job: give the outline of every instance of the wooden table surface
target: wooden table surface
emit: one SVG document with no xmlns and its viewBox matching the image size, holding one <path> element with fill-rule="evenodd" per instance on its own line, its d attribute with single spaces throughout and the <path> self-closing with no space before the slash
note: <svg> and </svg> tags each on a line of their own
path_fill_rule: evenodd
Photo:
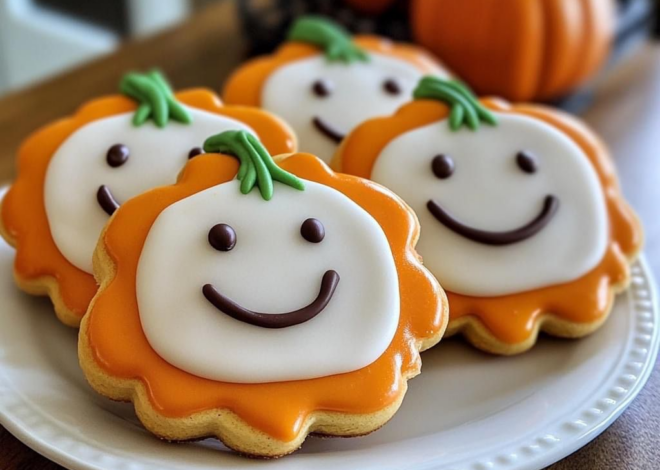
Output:
<svg viewBox="0 0 660 470">
<path fill-rule="evenodd" d="M 241 61 L 243 49 L 234 3 L 228 1 L 212 4 L 178 27 L 160 35 L 137 42 L 128 43 L 115 53 L 34 87 L 0 98 L 0 181 L 6 181 L 14 175 L 14 155 L 21 141 L 36 128 L 71 112 L 81 103 L 95 96 L 115 92 L 121 75 L 127 70 L 160 67 L 177 87 L 206 86 L 217 90 L 232 68 Z M 646 232 L 646 253 L 654 274 L 660 277 L 660 45 L 647 44 L 641 47 L 621 62 L 598 83 L 595 103 L 582 115 L 604 138 L 611 147 L 620 173 L 624 192 L 642 217 Z M 660 466 L 660 366 L 657 365 L 649 381 L 638 397 L 616 422 L 600 436 L 581 450 L 552 466 L 551 470 L 657 470 Z M 0 470 L 53 470 L 61 468 L 23 445 L 0 426 Z"/>
</svg>

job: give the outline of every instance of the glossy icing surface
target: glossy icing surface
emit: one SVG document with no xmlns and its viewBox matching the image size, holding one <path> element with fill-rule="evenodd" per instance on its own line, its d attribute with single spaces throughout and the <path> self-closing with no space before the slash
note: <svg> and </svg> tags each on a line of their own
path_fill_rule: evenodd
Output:
<svg viewBox="0 0 660 470">
<path fill-rule="evenodd" d="M 372 117 L 391 113 L 410 98 L 413 89 L 423 72 L 408 62 L 385 55 L 372 53 L 368 62 L 357 62 L 349 64 L 338 62 L 329 62 L 324 56 L 315 56 L 290 63 L 276 70 L 265 82 L 262 93 L 262 106 L 285 119 L 294 129 L 298 137 L 301 150 L 313 153 L 328 162 L 336 150 L 338 144 L 312 124 L 315 117 L 344 136 L 361 122 Z M 322 96 L 313 91 L 316 82 L 327 84 L 327 94 Z M 395 80 L 400 90 L 396 93 L 387 92 L 387 80 Z"/>
<path fill-rule="evenodd" d="M 513 105 L 497 99 L 481 99 L 482 104 L 492 111 L 509 115 L 517 115 L 538 120 L 561 132 L 580 148 L 595 172 L 604 197 L 607 213 L 607 247 L 601 262 L 581 277 L 569 282 L 532 290 L 494 297 L 480 297 L 447 292 L 451 303 L 450 324 L 466 318 L 480 322 L 500 341 L 513 344 L 525 341 L 536 331 L 539 321 L 547 314 L 576 323 L 589 323 L 600 320 L 608 313 L 615 290 L 625 285 L 629 278 L 628 260 L 636 255 L 642 245 L 643 232 L 635 214 L 623 198 L 619 188 L 614 167 L 602 142 L 589 129 L 576 119 L 559 111 L 532 105 Z M 418 100 L 404 105 L 393 115 L 368 121 L 361 125 L 350 135 L 332 163 L 337 170 L 364 177 L 370 177 L 380 155 L 389 143 L 409 132 L 445 120 L 450 113 L 446 105 L 431 100 Z M 427 172 L 433 174 L 432 164 L 429 160 Z M 539 165 L 537 172 L 527 176 L 540 174 L 543 166 Z M 517 154 L 510 157 L 517 160 Z M 553 260 L 551 255 L 546 262 Z"/>
<path fill-rule="evenodd" d="M 311 181 L 305 181 L 305 191 L 300 191 L 276 182 L 273 199 L 266 201 L 255 191 L 242 195 L 237 181 L 231 181 L 205 190 L 171 205 L 158 216 L 145 243 L 138 266 L 137 296 L 142 326 L 150 344 L 159 355 L 177 367 L 200 377 L 227 382 L 256 383 L 307 379 L 348 372 L 364 367 L 376 360 L 389 345 L 397 328 L 400 306 L 396 268 L 386 236 L 376 221 L 362 208 L 338 191 Z M 202 286 L 208 283 L 244 308 L 268 313 L 289 312 L 309 304 L 317 297 L 322 278 L 327 270 L 334 270 L 341 278 L 327 306 L 314 318 L 298 325 L 279 329 L 262 328 L 239 321 L 219 311 L 202 295 Z M 208 230 L 218 223 L 229 225 L 235 232 L 235 245 L 228 251 L 219 251 L 207 242 Z M 301 227 L 309 216 L 321 220 L 326 235 L 320 243 L 310 243 L 301 234 Z"/>
<path fill-rule="evenodd" d="M 608 219 L 604 195 L 595 172 L 583 150 L 564 134 L 539 120 L 523 116 L 499 113 L 497 127 L 482 126 L 478 131 L 450 130 L 447 120 L 424 126 L 398 136 L 382 150 L 373 168 L 372 179 L 396 192 L 416 211 L 423 229 L 418 248 L 426 265 L 450 292 L 474 296 L 498 296 L 541 288 L 575 280 L 594 268 L 602 260 L 608 241 Z M 501 234 L 529 224 L 542 213 L 545 199 L 554 197 L 557 207 L 539 231 L 519 241 L 499 246 L 475 241 L 440 222 L 427 206 L 431 200 L 465 227 Z M 450 175 L 439 177 L 432 170 L 433 158 L 439 154 L 450 156 L 454 166 Z M 521 168 L 518 157 L 521 151 L 533 155 L 537 169 L 531 172 Z"/>
<path fill-rule="evenodd" d="M 414 215 L 400 200 L 379 187 L 347 175 L 335 174 L 311 155 L 297 154 L 279 163 L 282 168 L 304 179 L 329 186 L 344 194 L 370 214 L 378 223 L 387 237 L 397 270 L 400 305 L 399 323 L 394 337 L 384 353 L 368 366 L 352 372 L 306 380 L 253 384 L 228 383 L 204 379 L 173 366 L 158 355 L 149 343 L 142 329 L 136 294 L 136 274 L 142 249 L 152 226 L 162 211 L 179 201 L 210 187 L 232 180 L 239 166 L 234 158 L 202 155 L 192 160 L 186 167 L 177 185 L 157 189 L 134 198 L 118 210 L 104 237 L 106 252 L 116 264 L 116 275 L 98 295 L 86 318 L 87 332 L 93 356 L 100 367 L 113 377 L 120 379 L 138 379 L 145 386 L 152 405 L 162 415 L 179 417 L 214 408 L 228 408 L 252 426 L 284 441 L 292 440 L 302 429 L 308 415 L 317 410 L 351 413 L 371 413 L 382 409 L 396 400 L 404 390 L 406 378 L 416 375 L 420 365 L 417 349 L 423 339 L 437 337 L 446 326 L 446 299 L 437 282 L 421 264 L 413 249 L 419 228 Z M 241 240 L 238 232 L 235 250 Z"/>
<path fill-rule="evenodd" d="M 133 113 L 127 113 L 99 120 L 84 126 L 72 135 L 58 148 L 49 165 L 45 181 L 44 200 L 50 228 L 55 243 L 67 260 L 80 269 L 92 273 L 92 254 L 101 231 L 109 216 L 98 204 L 96 194 L 101 185 L 106 185 L 119 203 L 156 186 L 174 183 L 179 172 L 188 160 L 188 155 L 191 149 L 202 144 L 205 138 L 220 131 L 230 129 L 249 129 L 245 124 L 229 118 L 190 107 L 193 122 L 190 126 L 171 121 L 166 129 L 161 129 L 150 123 L 136 128 L 131 122 Z M 116 167 L 109 165 L 106 158 L 109 148 L 118 143 L 126 146 L 130 154 L 125 163 Z"/>
<path fill-rule="evenodd" d="M 525 341 L 534 333 L 539 321 L 548 313 L 558 314 L 560 318 L 576 323 L 596 322 L 602 319 L 604 314 L 608 312 L 615 296 L 611 286 L 626 282 L 628 275 L 628 261 L 623 253 L 617 249 L 608 251 L 597 267 L 574 281 L 516 294 L 494 297 L 476 297 L 447 292 L 451 308 L 451 320 L 455 321 L 465 318 L 476 316 L 496 338 L 505 343 L 513 344 Z"/>
</svg>

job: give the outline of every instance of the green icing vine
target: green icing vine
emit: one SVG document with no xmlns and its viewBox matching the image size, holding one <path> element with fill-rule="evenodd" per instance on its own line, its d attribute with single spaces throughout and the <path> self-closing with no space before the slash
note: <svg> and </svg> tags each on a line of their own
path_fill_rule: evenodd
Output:
<svg viewBox="0 0 660 470">
<path fill-rule="evenodd" d="M 120 83 L 120 92 L 137 101 L 139 105 L 133 117 L 133 125 L 140 126 L 150 119 L 154 121 L 158 127 L 165 127 L 170 119 L 189 125 L 193 120 L 187 109 L 177 101 L 172 90 L 163 75 L 156 69 L 145 74 L 133 72 L 125 74 Z"/>
<path fill-rule="evenodd" d="M 473 130 L 477 130 L 482 123 L 493 126 L 497 126 L 497 119 L 495 115 L 480 103 L 476 97 L 467 86 L 460 82 L 455 80 L 446 80 L 433 76 L 425 76 L 420 81 L 413 93 L 414 99 L 431 99 L 441 101 L 449 105 L 451 109 L 449 121 L 451 130 L 456 131 L 465 125 Z"/>
<path fill-rule="evenodd" d="M 208 138 L 204 143 L 205 152 L 213 152 L 229 154 L 239 158 L 240 164 L 237 179 L 241 182 L 240 189 L 243 194 L 249 193 L 254 187 L 258 185 L 261 196 L 266 200 L 270 200 L 273 195 L 273 181 L 278 181 L 298 190 L 304 190 L 304 184 L 300 179 L 277 166 L 268 152 L 255 136 L 243 130 L 237 131 L 226 131 Z"/>
<path fill-rule="evenodd" d="M 288 37 L 289 41 L 297 41 L 307 43 L 321 48 L 329 61 L 350 63 L 360 61 L 367 62 L 369 58 L 368 54 L 354 43 L 351 36 L 339 25 L 325 18 L 316 16 L 304 16 L 295 21 L 289 32 Z"/>
</svg>

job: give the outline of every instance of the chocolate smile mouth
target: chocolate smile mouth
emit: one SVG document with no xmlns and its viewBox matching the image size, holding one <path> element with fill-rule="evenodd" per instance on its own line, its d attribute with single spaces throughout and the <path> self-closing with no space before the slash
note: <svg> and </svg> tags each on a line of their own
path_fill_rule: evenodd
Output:
<svg viewBox="0 0 660 470">
<path fill-rule="evenodd" d="M 315 116 L 312 121 L 317 130 L 323 134 L 331 140 L 338 144 L 345 138 L 345 134 L 338 130 L 336 128 L 324 121 L 319 117 Z"/>
<path fill-rule="evenodd" d="M 310 320 L 322 312 L 331 300 L 340 279 L 338 273 L 333 270 L 327 270 L 323 276 L 319 293 L 314 301 L 300 309 L 285 313 L 262 313 L 249 310 L 241 306 L 216 290 L 212 284 L 203 285 L 202 291 L 205 298 L 220 311 L 235 319 L 258 327 L 276 329 L 294 326 Z"/>
<path fill-rule="evenodd" d="M 473 228 L 460 222 L 445 210 L 434 200 L 429 200 L 427 204 L 427 208 L 436 219 L 445 226 L 454 232 L 466 238 L 478 243 L 489 245 L 500 246 L 512 244 L 525 240 L 533 236 L 542 230 L 550 221 L 557 211 L 559 206 L 559 199 L 552 195 L 547 195 L 544 201 L 542 209 L 538 215 L 530 222 L 518 228 L 508 231 L 487 231 Z"/>
<path fill-rule="evenodd" d="M 114 197 L 109 187 L 105 185 L 101 185 L 97 192 L 97 200 L 100 206 L 107 214 L 111 216 L 118 209 L 120 205 Z"/>
</svg>

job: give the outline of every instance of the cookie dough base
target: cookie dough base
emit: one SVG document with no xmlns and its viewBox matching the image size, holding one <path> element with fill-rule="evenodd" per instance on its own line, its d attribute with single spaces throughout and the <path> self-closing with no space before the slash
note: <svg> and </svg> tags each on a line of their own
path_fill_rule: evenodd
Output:
<svg viewBox="0 0 660 470">
<path fill-rule="evenodd" d="M 144 384 L 138 380 L 120 379 L 109 375 L 99 367 L 93 357 L 84 321 L 79 338 L 79 353 L 80 363 L 89 383 L 99 394 L 114 400 L 132 402 L 139 419 L 146 428 L 160 439 L 177 442 L 198 440 L 210 437 L 215 437 L 228 447 L 246 456 L 262 458 L 277 458 L 296 451 L 302 444 L 309 432 L 325 436 L 352 437 L 369 434 L 384 425 L 394 414 L 401 404 L 407 387 L 403 387 L 395 402 L 381 410 L 370 414 L 351 414 L 317 411 L 309 414 L 295 439 L 288 442 L 278 440 L 251 426 L 235 414 L 227 409 L 212 409 L 181 418 L 167 417 L 157 412 L 151 404 Z"/>
<path fill-rule="evenodd" d="M 81 316 L 69 309 L 62 298 L 58 282 L 53 276 L 44 276 L 29 279 L 21 276 L 14 267 L 13 276 L 16 283 L 21 290 L 31 295 L 38 296 L 48 296 L 53 304 L 57 318 L 64 324 L 70 327 L 78 328 L 81 321 Z M 16 240 L 9 234 L 0 217 L 0 234 L 9 245 L 16 248 Z"/>
<path fill-rule="evenodd" d="M 169 441 L 188 441 L 215 437 L 228 447 L 246 456 L 261 458 L 276 458 L 297 451 L 309 433 L 330 437 L 354 437 L 368 434 L 383 426 L 393 416 L 400 406 L 407 390 L 407 380 L 417 375 L 419 370 L 413 370 L 406 376 L 396 400 L 379 411 L 366 414 L 356 414 L 322 411 L 315 411 L 309 414 L 295 439 L 288 442 L 281 441 L 251 426 L 230 410 L 220 408 L 205 411 L 181 418 L 164 416 L 156 411 L 149 399 L 146 388 L 140 380 L 114 377 L 99 366 L 93 355 L 88 335 L 88 315 L 83 320 L 79 337 L 79 356 L 80 364 L 90 385 L 100 394 L 113 400 L 130 402 L 134 404 L 137 416 L 145 427 L 159 438 Z M 115 265 L 106 250 L 103 241 L 105 233 L 104 229 L 94 254 L 94 271 L 100 286 L 98 296 L 115 276 Z M 430 348 L 440 340 L 444 331 L 444 324 L 436 336 L 427 339 L 418 345 L 420 351 Z M 97 297 L 90 304 L 91 311 Z M 446 297 L 443 304 L 446 310 Z"/>
<path fill-rule="evenodd" d="M 571 339 L 577 339 L 591 334 L 603 325 L 611 312 L 616 294 L 626 290 L 630 282 L 629 276 L 624 282 L 615 285 L 610 288 L 608 303 L 605 314 L 595 321 L 586 323 L 573 322 L 563 319 L 552 313 L 543 313 L 535 322 L 534 329 L 525 341 L 517 343 L 511 343 L 503 342 L 491 333 L 479 318 L 473 315 L 467 315 L 455 320 L 450 320 L 444 337 L 461 334 L 475 347 L 486 352 L 498 355 L 516 355 L 527 351 L 535 345 L 539 332 L 542 331 L 552 336 Z"/>
</svg>

